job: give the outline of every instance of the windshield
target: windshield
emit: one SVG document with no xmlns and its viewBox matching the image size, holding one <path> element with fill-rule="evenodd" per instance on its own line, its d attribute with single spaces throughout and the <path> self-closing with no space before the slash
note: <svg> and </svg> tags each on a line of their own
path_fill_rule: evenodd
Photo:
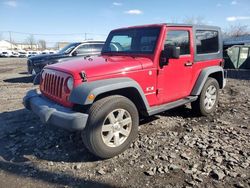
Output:
<svg viewBox="0 0 250 188">
<path fill-rule="evenodd" d="M 80 44 L 81 43 L 72 43 L 68 45 L 61 49 L 58 53 L 63 54 L 69 54 L 74 48 Z"/>
<path fill-rule="evenodd" d="M 125 29 L 113 31 L 110 33 L 105 44 L 103 48 L 102 53 L 108 53 L 112 52 L 119 53 L 126 53 L 147 54 L 151 54 L 154 52 L 159 34 L 160 32 L 160 27 L 151 27 L 147 28 L 139 28 Z"/>
</svg>

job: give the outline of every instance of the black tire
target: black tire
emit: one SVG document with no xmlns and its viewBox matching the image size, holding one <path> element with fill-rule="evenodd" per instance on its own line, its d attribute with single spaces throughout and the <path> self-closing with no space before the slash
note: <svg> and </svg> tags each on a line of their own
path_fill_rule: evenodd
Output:
<svg viewBox="0 0 250 188">
<path fill-rule="evenodd" d="M 132 141 L 136 138 L 138 130 L 139 118 L 138 112 L 136 107 L 132 101 L 125 97 L 118 95 L 114 95 L 112 96 L 106 97 L 97 101 L 92 105 L 88 111 L 89 116 L 88 121 L 86 127 L 82 133 L 82 138 L 85 145 L 91 153 L 103 159 L 107 158 L 111 158 L 121 153 L 129 147 Z M 128 125 L 130 125 L 130 132 L 129 134 L 122 144 L 116 147 L 115 146 L 111 147 L 104 142 L 102 129 L 103 125 L 106 121 L 109 114 L 113 113 L 114 116 L 115 110 L 125 110 L 127 115 L 128 113 L 132 122 Z M 115 137 L 112 137 L 111 141 L 115 139 Z M 113 123 L 108 123 L 111 124 Z M 110 133 L 113 134 L 115 133 Z"/>
<path fill-rule="evenodd" d="M 200 115 L 207 116 L 212 113 L 216 110 L 216 107 L 218 103 L 218 101 L 219 85 L 216 79 L 212 78 L 209 77 L 205 83 L 202 90 L 200 95 L 199 96 L 197 100 L 191 103 L 192 109 L 195 114 Z M 216 98 L 210 108 L 206 107 L 205 103 L 206 93 L 209 87 L 213 87 L 217 89 L 215 90 L 214 95 L 215 93 Z"/>
</svg>

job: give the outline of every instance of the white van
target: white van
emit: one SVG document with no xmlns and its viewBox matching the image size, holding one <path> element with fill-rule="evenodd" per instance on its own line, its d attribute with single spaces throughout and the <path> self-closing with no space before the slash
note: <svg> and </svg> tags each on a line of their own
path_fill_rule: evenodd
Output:
<svg viewBox="0 0 250 188">
<path fill-rule="evenodd" d="M 2 57 L 10 57 L 12 54 L 13 53 L 9 50 L 3 50 L 1 54 L 0 55 Z"/>
</svg>

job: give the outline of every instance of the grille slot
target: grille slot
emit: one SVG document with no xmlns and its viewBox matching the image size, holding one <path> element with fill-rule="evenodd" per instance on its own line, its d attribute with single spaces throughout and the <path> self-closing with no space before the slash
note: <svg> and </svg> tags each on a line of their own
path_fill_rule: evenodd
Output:
<svg viewBox="0 0 250 188">
<path fill-rule="evenodd" d="M 45 93 L 54 97 L 60 98 L 62 97 L 62 93 L 64 78 L 58 75 L 47 73 L 45 75 L 44 81 L 43 92 L 45 92 Z"/>
</svg>

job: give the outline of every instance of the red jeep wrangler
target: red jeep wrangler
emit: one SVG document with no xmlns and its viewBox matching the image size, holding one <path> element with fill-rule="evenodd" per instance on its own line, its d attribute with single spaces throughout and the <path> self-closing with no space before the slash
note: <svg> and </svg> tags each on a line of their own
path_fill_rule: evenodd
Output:
<svg viewBox="0 0 250 188">
<path fill-rule="evenodd" d="M 66 62 L 47 66 L 43 69 L 39 80 L 41 94 L 33 90 L 28 92 L 24 99 L 25 107 L 37 114 L 44 123 L 54 125 L 68 130 L 81 131 L 83 141 L 89 151 L 102 158 L 110 158 L 122 152 L 131 144 L 137 133 L 140 116 L 148 116 L 189 103 L 191 103 L 193 109 L 203 115 L 207 115 L 215 111 L 218 100 L 218 91 L 225 86 L 225 81 L 222 66 L 223 62 L 222 53 L 222 38 L 220 28 L 211 26 L 186 25 L 174 24 L 157 24 L 124 28 L 111 31 L 104 45 L 101 56 L 90 58 L 81 58 Z"/>
</svg>

